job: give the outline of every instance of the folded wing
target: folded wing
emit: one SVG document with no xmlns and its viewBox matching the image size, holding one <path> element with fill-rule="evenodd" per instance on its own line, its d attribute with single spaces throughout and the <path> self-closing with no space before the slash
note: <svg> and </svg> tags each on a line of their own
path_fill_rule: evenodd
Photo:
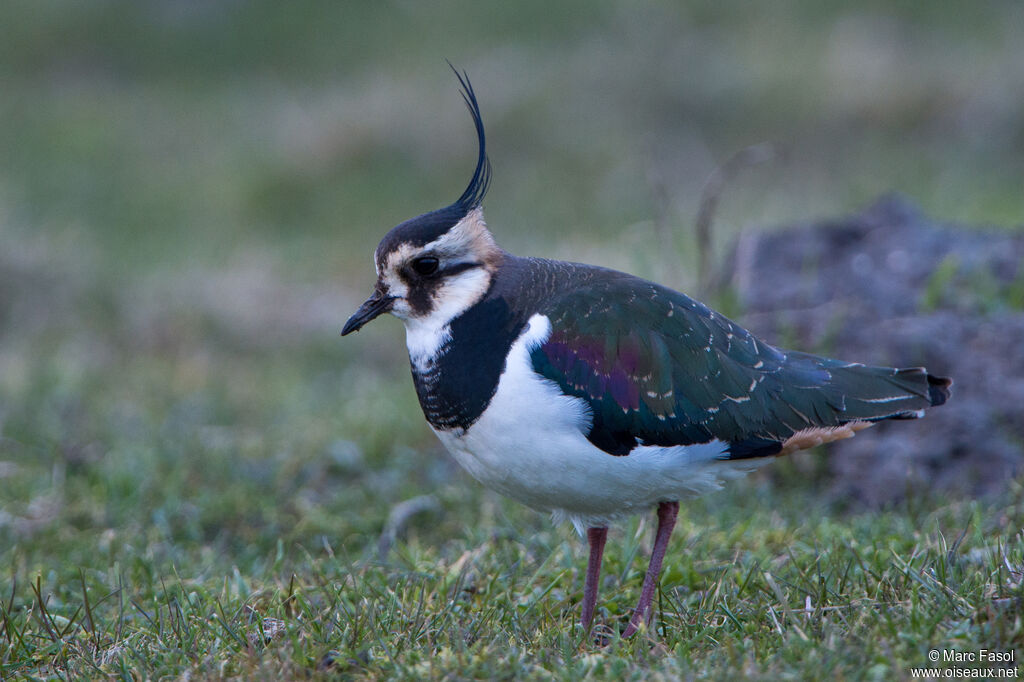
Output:
<svg viewBox="0 0 1024 682">
<path fill-rule="evenodd" d="M 774 455 L 850 434 L 859 427 L 881 419 L 918 417 L 924 408 L 946 401 L 950 380 L 928 375 L 923 368 L 902 369 L 864 366 L 796 352 L 784 352 L 762 342 L 739 326 L 683 294 L 618 272 L 616 276 L 591 280 L 588 285 L 552 302 L 543 310 L 553 329 L 547 341 L 532 352 L 533 369 L 589 404 L 593 417 L 589 441 L 612 455 L 626 455 L 638 445 L 687 445 L 717 440 L 727 444 L 723 458 L 734 459 Z"/>
</svg>

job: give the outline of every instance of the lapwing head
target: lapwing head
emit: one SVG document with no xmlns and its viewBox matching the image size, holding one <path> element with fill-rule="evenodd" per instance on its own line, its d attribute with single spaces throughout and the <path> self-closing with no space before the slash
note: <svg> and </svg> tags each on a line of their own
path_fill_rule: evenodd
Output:
<svg viewBox="0 0 1024 682">
<path fill-rule="evenodd" d="M 462 87 L 462 95 L 473 118 L 478 138 L 478 160 L 472 179 L 462 195 L 451 205 L 408 220 L 391 229 L 380 242 L 375 252 L 376 285 L 373 293 L 346 322 L 342 332 L 343 336 L 356 331 L 380 315 L 389 312 L 407 322 L 432 322 L 443 325 L 469 308 L 485 294 L 505 254 L 496 244 L 486 226 L 481 205 L 491 179 L 491 168 L 486 152 L 484 128 L 477 99 L 467 76 L 456 72 Z"/>
</svg>

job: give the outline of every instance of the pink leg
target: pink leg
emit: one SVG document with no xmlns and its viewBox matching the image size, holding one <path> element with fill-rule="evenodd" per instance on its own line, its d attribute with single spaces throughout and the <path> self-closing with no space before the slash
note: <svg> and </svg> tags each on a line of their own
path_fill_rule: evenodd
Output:
<svg viewBox="0 0 1024 682">
<path fill-rule="evenodd" d="M 590 552 L 587 571 L 585 579 L 584 596 L 582 605 L 581 624 L 585 631 L 589 632 L 595 609 L 598 591 L 598 583 L 607 533 L 607 526 L 598 528 L 589 528 L 587 534 Z"/>
<path fill-rule="evenodd" d="M 653 550 L 643 585 L 639 602 L 622 637 L 627 638 L 636 632 L 641 621 L 646 618 L 646 623 L 650 623 L 653 613 L 650 608 L 669 540 L 676 521 L 679 507 L 679 502 L 661 502 L 657 508 L 658 524 Z"/>
</svg>

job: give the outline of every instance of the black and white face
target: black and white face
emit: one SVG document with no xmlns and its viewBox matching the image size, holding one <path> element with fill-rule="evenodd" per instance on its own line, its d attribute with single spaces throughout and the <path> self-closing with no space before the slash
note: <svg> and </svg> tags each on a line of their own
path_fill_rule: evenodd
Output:
<svg viewBox="0 0 1024 682">
<path fill-rule="evenodd" d="M 486 228 L 481 208 L 474 208 L 452 226 L 428 242 L 423 239 L 423 230 L 412 221 L 396 227 L 381 242 L 375 254 L 375 264 L 378 278 L 374 293 L 346 323 L 343 334 L 351 333 L 381 314 L 389 312 L 409 324 L 441 328 L 482 298 L 490 286 L 494 273 L 502 259 L 502 253 Z"/>
<path fill-rule="evenodd" d="M 415 339 L 428 338 L 436 346 L 445 335 L 448 323 L 468 309 L 485 295 L 503 258 L 503 253 L 497 246 L 487 229 L 480 206 L 489 186 L 491 171 L 487 157 L 484 128 L 477 99 L 467 76 L 456 71 L 464 100 L 474 121 L 478 140 L 478 156 L 475 171 L 464 193 L 450 206 L 408 220 L 392 229 L 379 244 L 375 254 L 377 281 L 374 292 L 347 321 L 342 331 L 343 336 L 356 331 L 381 314 L 390 312 L 405 322 L 412 355 Z"/>
</svg>

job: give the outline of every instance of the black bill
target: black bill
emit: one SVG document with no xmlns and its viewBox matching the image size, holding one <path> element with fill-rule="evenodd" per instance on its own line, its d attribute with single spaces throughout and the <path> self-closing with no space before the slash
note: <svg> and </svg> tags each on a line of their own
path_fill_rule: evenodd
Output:
<svg viewBox="0 0 1024 682">
<path fill-rule="evenodd" d="M 375 291 L 374 295 L 364 302 L 359 308 L 348 320 L 344 326 L 341 335 L 344 336 L 350 333 L 357 331 L 367 323 L 384 313 L 390 311 L 395 297 L 382 295 Z"/>
</svg>

